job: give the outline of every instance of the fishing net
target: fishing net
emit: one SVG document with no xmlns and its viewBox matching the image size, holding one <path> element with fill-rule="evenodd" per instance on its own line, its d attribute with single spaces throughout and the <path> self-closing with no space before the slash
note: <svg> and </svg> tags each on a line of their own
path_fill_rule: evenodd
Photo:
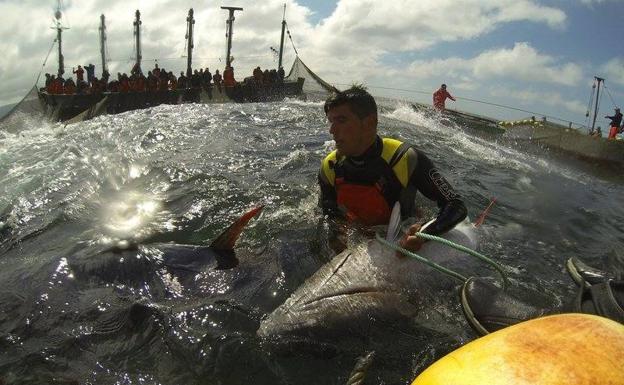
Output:
<svg viewBox="0 0 624 385">
<path fill-rule="evenodd" d="M 289 81 L 295 81 L 299 78 L 304 78 L 303 91 L 306 95 L 317 96 L 323 99 L 331 93 L 337 92 L 337 89 L 333 86 L 325 81 L 307 67 L 305 63 L 297 56 L 286 79 Z"/>
<path fill-rule="evenodd" d="M 25 97 L 10 110 L 4 117 L 0 119 L 0 127 L 8 132 L 15 132 L 20 130 L 24 125 L 24 121 L 39 117 L 43 118 L 45 112 L 45 108 L 38 95 L 36 86 L 34 86 Z"/>
</svg>

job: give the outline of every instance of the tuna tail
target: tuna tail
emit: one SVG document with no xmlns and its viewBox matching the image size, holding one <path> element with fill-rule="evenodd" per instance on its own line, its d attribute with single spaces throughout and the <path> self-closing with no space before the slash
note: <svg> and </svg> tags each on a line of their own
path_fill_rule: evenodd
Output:
<svg viewBox="0 0 624 385">
<path fill-rule="evenodd" d="M 260 212 L 264 206 L 258 206 L 244 214 L 214 240 L 210 246 L 217 254 L 217 269 L 228 269 L 236 267 L 239 264 L 234 252 L 234 246 L 244 228 L 251 219 L 260 213 Z"/>
</svg>

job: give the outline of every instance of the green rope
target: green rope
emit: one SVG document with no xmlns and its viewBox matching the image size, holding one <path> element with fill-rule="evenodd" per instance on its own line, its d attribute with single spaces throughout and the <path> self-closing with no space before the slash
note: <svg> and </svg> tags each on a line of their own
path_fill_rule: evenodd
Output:
<svg viewBox="0 0 624 385">
<path fill-rule="evenodd" d="M 391 243 L 386 240 L 378 234 L 376 234 L 376 238 L 379 242 L 388 247 L 395 250 L 400 252 L 407 256 L 411 257 L 420 261 L 428 265 L 433 268 L 461 281 L 464 282 L 468 279 L 460 274 L 456 272 L 446 268 L 428 259 L 401 247 L 396 244 Z"/>
<path fill-rule="evenodd" d="M 501 266 L 490 258 L 473 250 L 443 238 L 436 236 L 420 232 L 417 232 L 415 235 L 421 238 L 434 241 L 455 249 L 464 252 L 481 260 L 490 265 L 499 272 L 503 280 L 503 289 L 505 289 L 508 284 L 508 280 Z M 385 240 L 377 234 L 376 237 L 381 243 L 397 251 L 399 251 L 409 256 L 419 260 L 435 268 L 456 278 L 461 277 L 465 282 L 466 278 L 451 270 L 443 267 L 427 259 L 402 248 Z"/>
<path fill-rule="evenodd" d="M 501 266 L 490 258 L 471 249 L 443 238 L 436 236 L 420 232 L 417 232 L 415 235 L 422 238 L 440 243 L 460 251 L 462 251 L 479 259 L 490 265 L 499 272 L 503 280 L 503 290 L 509 282 Z"/>
</svg>

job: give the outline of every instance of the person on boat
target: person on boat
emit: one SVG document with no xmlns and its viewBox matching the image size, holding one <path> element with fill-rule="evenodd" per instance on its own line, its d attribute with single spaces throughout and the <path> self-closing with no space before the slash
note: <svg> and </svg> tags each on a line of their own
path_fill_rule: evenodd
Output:
<svg viewBox="0 0 624 385">
<path fill-rule="evenodd" d="M 440 88 L 435 92 L 433 94 L 433 107 L 440 111 L 445 111 L 445 102 L 447 98 L 453 101 L 457 101 L 447 90 L 446 84 L 442 84 Z"/>
<path fill-rule="evenodd" d="M 236 83 L 234 76 L 234 71 L 233 67 L 229 66 L 224 70 L 223 75 L 223 83 L 225 87 L 233 87 L 237 84 Z"/>
<path fill-rule="evenodd" d="M 78 94 L 85 94 L 89 93 L 89 87 L 87 83 L 83 80 L 82 81 L 78 81 L 76 85 L 76 90 Z"/>
<path fill-rule="evenodd" d="M 608 134 L 608 139 L 611 140 L 615 139 L 620 129 L 620 125 L 622 121 L 623 116 L 619 108 L 615 108 L 615 114 L 612 116 L 605 116 L 605 118 L 611 119 L 609 135 Z"/>
<path fill-rule="evenodd" d="M 205 90 L 208 90 L 210 87 L 212 79 L 212 74 L 209 69 L 210 68 L 206 67 L 203 73 L 203 86 Z"/>
<path fill-rule="evenodd" d="M 98 95 L 102 93 L 104 91 L 105 87 L 103 81 L 99 80 L 97 77 L 93 77 L 91 86 L 90 91 L 91 94 Z"/>
<path fill-rule="evenodd" d="M 191 87 L 198 90 L 201 89 L 202 80 L 202 76 L 197 69 L 195 69 L 192 76 L 191 77 L 190 82 L 191 80 Z"/>
<path fill-rule="evenodd" d="M 270 72 L 268 69 L 264 69 L 262 77 L 264 86 L 265 85 L 269 85 L 271 83 L 271 79 Z"/>
<path fill-rule="evenodd" d="M 90 87 L 92 83 L 95 76 L 95 65 L 94 65 L 91 63 L 83 68 L 87 71 L 87 82 Z"/>
<path fill-rule="evenodd" d="M 169 85 L 169 90 L 174 91 L 176 91 L 178 86 L 178 84 L 177 79 L 173 73 L 174 72 L 170 72 L 168 73 Z"/>
<path fill-rule="evenodd" d="M 73 80 L 73 79 L 70 78 L 66 80 L 64 84 L 64 94 L 72 95 L 76 93 L 76 86 Z"/>
<path fill-rule="evenodd" d="M 148 71 L 147 82 L 146 86 L 149 93 L 153 93 L 157 91 L 158 89 L 158 78 L 151 72 L 153 71 Z"/>
<path fill-rule="evenodd" d="M 213 76 L 208 67 L 206 67 L 203 74 L 203 87 L 209 98 L 212 99 L 213 95 L 212 94 L 212 88 L 211 84 Z"/>
<path fill-rule="evenodd" d="M 84 70 L 81 65 L 80 66 L 79 64 L 77 69 L 74 69 L 72 68 L 73 73 L 76 74 L 77 82 L 84 81 Z"/>
<path fill-rule="evenodd" d="M 415 197 L 418 191 L 437 204 L 439 209 L 436 219 L 423 229 L 419 223 L 410 226 L 407 236 L 400 241 L 402 246 L 415 252 L 425 242 L 414 234 L 420 230 L 433 235 L 445 233 L 467 217 L 467 210 L 460 197 L 424 153 L 409 144 L 393 139 L 380 137 L 377 132 L 378 118 L 376 100 L 361 86 L 354 86 L 332 95 L 325 101 L 324 110 L 330 124 L 329 131 L 336 142 L 336 149 L 323 159 L 318 178 L 321 191 L 319 205 L 325 214 L 334 218 L 341 218 L 367 226 L 388 224 L 392 208 L 396 202 L 401 202 L 401 218 L 416 217 Z"/>
<path fill-rule="evenodd" d="M 146 78 L 142 73 L 139 73 L 134 76 L 136 76 L 135 85 L 135 91 L 138 92 L 145 92 L 146 90 L 147 79 Z"/>
<path fill-rule="evenodd" d="M 178 89 L 184 89 L 188 88 L 188 80 L 184 73 L 184 72 L 181 71 L 180 75 L 178 78 Z"/>
<path fill-rule="evenodd" d="M 263 73 L 260 67 L 260 65 L 253 70 L 253 76 L 254 80 L 257 85 L 262 85 L 263 81 Z"/>
<path fill-rule="evenodd" d="M 222 77 L 218 69 L 215 72 L 214 76 L 213 74 L 213 82 L 217 87 L 220 93 L 221 91 L 222 93 L 221 87 Z"/>
<path fill-rule="evenodd" d="M 56 77 L 52 74 L 52 80 L 50 84 L 50 88 L 48 92 L 48 93 L 53 94 L 62 94 L 64 91 L 64 82 L 62 77 Z"/>
<path fill-rule="evenodd" d="M 45 75 L 46 80 L 45 81 L 45 86 L 46 92 L 49 86 L 52 81 L 53 78 L 51 74 L 47 73 Z"/>
<path fill-rule="evenodd" d="M 46 75 L 46 79 L 45 90 L 48 94 L 52 94 L 53 92 L 53 83 L 55 79 L 55 75 L 47 74 Z"/>
<path fill-rule="evenodd" d="M 277 71 L 278 75 L 278 80 L 279 82 L 283 82 L 285 77 L 285 72 L 283 68 L 284 67 L 280 67 Z"/>
<path fill-rule="evenodd" d="M 273 84 L 278 83 L 279 79 L 279 76 L 276 69 L 271 69 L 269 72 L 271 79 L 271 81 Z"/>
<path fill-rule="evenodd" d="M 124 93 L 128 93 L 130 90 L 130 85 L 128 76 L 125 73 L 121 75 L 119 79 L 119 92 Z"/>
<path fill-rule="evenodd" d="M 108 81 L 107 88 L 108 92 L 112 93 L 116 93 L 119 92 L 119 81 L 117 80 L 113 80 L 109 82 Z"/>
<path fill-rule="evenodd" d="M 165 92 L 169 90 L 169 78 L 168 74 L 164 68 L 160 70 L 160 77 L 158 83 L 158 90 L 162 92 Z"/>
</svg>

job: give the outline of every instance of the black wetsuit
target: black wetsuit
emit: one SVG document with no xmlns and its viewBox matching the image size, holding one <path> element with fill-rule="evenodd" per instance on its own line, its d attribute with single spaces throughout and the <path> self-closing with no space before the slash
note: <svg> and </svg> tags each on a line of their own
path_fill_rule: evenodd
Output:
<svg viewBox="0 0 624 385">
<path fill-rule="evenodd" d="M 393 164 L 403 161 L 408 162 L 409 178 L 406 187 L 396 183 L 384 183 L 384 189 L 389 190 L 382 193 L 391 209 L 396 201 L 400 201 L 402 218 L 414 216 L 416 212 L 414 199 L 418 191 L 431 200 L 437 202 L 439 212 L 435 221 L 426 228 L 424 232 L 434 235 L 444 233 L 466 218 L 467 214 L 466 208 L 460 197 L 442 175 L 437 171 L 429 158 L 412 146 L 403 143 L 393 156 Z M 378 171 L 381 157 L 383 148 L 383 140 L 378 136 L 376 142 L 360 157 L 345 157 L 334 164 L 330 162 L 330 166 L 334 169 L 336 174 L 353 183 L 369 184 L 376 183 L 382 171 Z M 325 214 L 335 217 L 343 214 L 337 203 L 337 192 L 335 186 L 327 178 L 322 167 L 319 177 L 321 193 L 319 204 Z"/>
<path fill-rule="evenodd" d="M 621 112 L 617 112 L 614 116 L 607 116 L 605 117 L 611 119 L 611 123 L 610 126 L 613 127 L 620 127 L 623 115 Z"/>
</svg>

